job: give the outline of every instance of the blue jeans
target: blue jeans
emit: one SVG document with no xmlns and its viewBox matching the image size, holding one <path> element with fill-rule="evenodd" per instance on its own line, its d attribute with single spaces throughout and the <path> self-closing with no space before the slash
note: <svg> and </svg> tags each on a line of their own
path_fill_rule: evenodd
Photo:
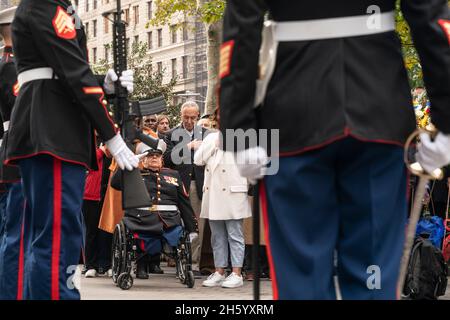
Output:
<svg viewBox="0 0 450 320">
<path fill-rule="evenodd" d="M 243 265 L 245 253 L 245 245 L 243 231 L 243 219 L 239 219 L 237 220 L 209 220 L 209 223 L 211 231 L 211 242 L 214 258 L 214 263 L 216 268 L 226 268 L 228 265 L 228 259 L 230 254 L 232 267 L 241 268 Z"/>
</svg>

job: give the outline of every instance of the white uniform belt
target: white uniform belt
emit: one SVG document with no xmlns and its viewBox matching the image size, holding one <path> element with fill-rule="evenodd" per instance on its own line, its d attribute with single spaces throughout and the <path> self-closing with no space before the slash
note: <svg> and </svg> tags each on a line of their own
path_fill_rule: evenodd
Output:
<svg viewBox="0 0 450 320">
<path fill-rule="evenodd" d="M 275 22 L 275 40 L 280 42 L 295 41 L 307 41 L 349 37 L 369 35 L 391 31 L 395 30 L 395 15 L 392 10 L 391 12 L 358 16 L 345 17 L 322 19 L 299 21 Z"/>
<path fill-rule="evenodd" d="M 10 121 L 6 121 L 4 122 L 3 123 L 3 128 L 5 132 L 8 131 L 9 127 Z"/>
<path fill-rule="evenodd" d="M 58 79 L 52 68 L 50 68 L 44 67 L 46 68 L 41 68 L 31 69 L 23 72 L 18 75 L 18 82 L 20 87 L 24 85 L 25 83 L 37 80 L 48 79 Z"/>
<path fill-rule="evenodd" d="M 178 209 L 179 208 L 175 205 L 154 205 L 151 207 L 138 208 L 137 210 L 148 211 L 177 211 Z"/>
</svg>

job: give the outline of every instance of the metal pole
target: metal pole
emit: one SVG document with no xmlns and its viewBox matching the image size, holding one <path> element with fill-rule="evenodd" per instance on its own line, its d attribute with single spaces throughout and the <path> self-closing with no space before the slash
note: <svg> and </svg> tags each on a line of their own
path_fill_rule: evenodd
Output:
<svg viewBox="0 0 450 320">
<path fill-rule="evenodd" d="M 260 215 L 259 194 L 260 184 L 259 182 L 255 185 L 255 189 L 253 203 L 253 242 L 252 263 L 252 267 L 254 274 L 254 281 L 253 288 L 254 300 L 260 300 L 260 266 L 259 262 L 260 236 Z"/>
</svg>

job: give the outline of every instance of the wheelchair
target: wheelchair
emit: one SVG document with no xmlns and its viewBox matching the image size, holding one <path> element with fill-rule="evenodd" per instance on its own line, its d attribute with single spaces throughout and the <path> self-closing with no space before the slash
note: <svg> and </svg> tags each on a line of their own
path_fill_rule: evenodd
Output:
<svg viewBox="0 0 450 320">
<path fill-rule="evenodd" d="M 126 226 L 122 220 L 115 228 L 113 236 L 112 253 L 112 278 L 114 283 L 123 290 L 129 290 L 133 285 L 133 278 L 131 274 L 136 268 L 138 260 L 148 253 L 143 246 L 139 244 L 140 239 L 136 239 L 136 234 Z M 173 240 L 170 245 L 163 235 L 157 236 L 152 236 L 152 238 L 161 241 L 161 253 L 174 260 L 176 264 L 176 276 L 180 282 L 189 288 L 193 288 L 195 283 L 195 278 L 192 269 L 192 265 L 191 246 L 188 234 L 182 226 L 178 226 L 182 230 L 178 230 L 180 235 L 176 241 L 176 246 Z"/>
</svg>

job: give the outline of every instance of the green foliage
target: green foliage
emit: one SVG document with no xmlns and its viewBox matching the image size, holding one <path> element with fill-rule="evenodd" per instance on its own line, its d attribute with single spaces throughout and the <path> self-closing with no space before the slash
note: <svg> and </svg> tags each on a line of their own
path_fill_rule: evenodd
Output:
<svg viewBox="0 0 450 320">
<path fill-rule="evenodd" d="M 200 9 L 201 17 L 203 21 L 209 24 L 213 24 L 220 21 L 223 17 L 225 9 L 225 0 L 212 0 L 204 3 L 202 7 Z"/>
<path fill-rule="evenodd" d="M 203 1 L 191 0 L 155 0 L 156 10 L 153 18 L 149 22 L 150 25 L 156 26 L 169 24 L 174 14 L 180 13 L 184 16 L 194 16 L 199 17 L 201 21 L 210 24 L 212 24 L 220 21 L 223 17 L 225 9 L 225 0 L 207 0 Z"/>
<path fill-rule="evenodd" d="M 396 15 L 397 27 L 397 32 L 402 43 L 402 47 L 405 63 L 406 69 L 407 69 L 411 87 L 415 88 L 420 87 L 424 87 L 423 74 L 419 56 L 414 46 L 413 40 L 410 33 L 410 29 L 402 14 L 400 10 L 400 0 L 397 0 L 397 11 Z M 448 2 L 450 6 L 450 1 L 448 1 Z"/>
<path fill-rule="evenodd" d="M 173 89 L 178 79 L 172 79 L 168 84 L 163 84 L 163 77 L 166 71 L 164 68 L 160 74 L 157 70 L 153 70 L 152 61 L 148 53 L 147 45 L 143 42 L 133 43 L 133 44 L 127 60 L 128 68 L 134 70 L 134 91 L 130 99 L 133 100 L 144 100 L 154 98 L 160 96 L 164 96 L 168 105 L 168 112 L 171 122 L 179 122 L 178 118 L 174 119 L 172 115 L 179 115 L 179 107 L 172 104 L 173 98 Z M 112 68 L 112 64 L 103 59 L 98 64 L 91 66 L 95 74 L 106 74 L 108 69 Z"/>
<path fill-rule="evenodd" d="M 420 63 L 420 59 L 416 50 L 414 46 L 409 27 L 402 14 L 400 10 L 399 0 L 397 6 L 396 18 L 397 26 L 397 32 L 402 44 L 402 48 L 405 64 L 408 74 L 409 81 L 412 88 L 422 87 L 424 86 L 423 79 L 422 68 Z"/>
</svg>

